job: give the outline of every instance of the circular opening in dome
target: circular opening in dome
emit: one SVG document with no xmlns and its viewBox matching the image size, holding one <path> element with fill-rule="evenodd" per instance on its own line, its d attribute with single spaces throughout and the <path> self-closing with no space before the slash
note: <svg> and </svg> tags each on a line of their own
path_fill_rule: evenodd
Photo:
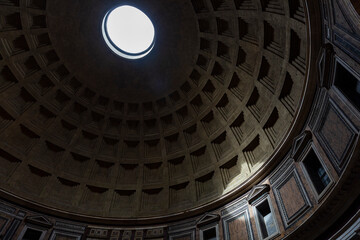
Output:
<svg viewBox="0 0 360 240">
<path fill-rule="evenodd" d="M 110 49 L 119 56 L 129 59 L 138 59 L 146 56 L 153 49 L 155 42 L 155 30 L 152 22 L 147 15 L 137 8 L 127 5 L 122 5 L 114 8 L 108 11 L 103 20 L 102 29 L 104 39 Z"/>
</svg>

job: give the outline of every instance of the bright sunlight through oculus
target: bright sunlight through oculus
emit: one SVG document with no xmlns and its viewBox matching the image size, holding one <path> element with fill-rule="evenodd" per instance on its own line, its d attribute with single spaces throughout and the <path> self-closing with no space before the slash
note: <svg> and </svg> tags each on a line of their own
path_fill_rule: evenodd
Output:
<svg viewBox="0 0 360 240">
<path fill-rule="evenodd" d="M 153 49 L 155 40 L 155 29 L 150 19 L 140 10 L 134 7 L 126 5 L 122 5 L 111 10 L 105 15 L 102 26 L 102 30 L 105 41 L 111 50 L 122 57 L 130 59 L 138 59 L 145 56 Z"/>
</svg>

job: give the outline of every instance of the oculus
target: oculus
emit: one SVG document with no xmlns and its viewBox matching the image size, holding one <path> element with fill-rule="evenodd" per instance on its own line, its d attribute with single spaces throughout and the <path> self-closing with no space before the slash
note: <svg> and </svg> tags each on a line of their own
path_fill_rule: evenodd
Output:
<svg viewBox="0 0 360 240">
<path fill-rule="evenodd" d="M 146 14 L 137 8 L 127 5 L 121 5 L 123 6 L 118 6 L 108 11 L 103 19 L 102 28 L 102 32 L 105 42 L 112 51 L 123 58 L 132 59 L 139 59 L 144 57 L 151 52 L 155 43 L 155 29 L 153 23 Z"/>
</svg>

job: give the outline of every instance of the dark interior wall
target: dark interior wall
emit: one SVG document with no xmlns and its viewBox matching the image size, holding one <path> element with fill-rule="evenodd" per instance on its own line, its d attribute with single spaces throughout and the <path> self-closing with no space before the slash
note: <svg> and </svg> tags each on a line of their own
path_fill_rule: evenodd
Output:
<svg viewBox="0 0 360 240">
<path fill-rule="evenodd" d="M 211 239 L 216 235 L 221 239 L 259 239 L 268 235 L 278 239 L 305 239 L 337 237 L 359 234 L 357 226 L 360 176 L 360 144 L 359 139 L 360 117 L 357 86 L 360 81 L 360 55 L 358 51 L 360 31 L 358 23 L 347 14 L 352 6 L 333 0 L 306 2 L 310 12 L 317 15 L 309 20 L 313 27 L 321 25 L 323 32 L 317 31 L 314 44 L 324 46 L 309 57 L 312 68 L 309 75 L 316 90 L 315 99 L 308 104 L 311 109 L 299 134 L 286 140 L 290 145 L 285 154 L 278 159 L 279 164 L 253 183 L 248 191 L 196 215 L 183 217 L 159 225 L 152 223 L 147 225 L 131 223 L 137 227 L 107 222 L 90 223 L 83 220 L 72 220 L 56 211 L 49 213 L 44 208 L 25 205 L 16 201 L 0 200 L 0 238 L 12 239 L 31 233 L 43 233 L 46 239 L 66 238 L 71 239 L 97 238 L 102 239 L 169 239 L 180 240 Z M 56 191 L 62 196 L 73 196 L 84 203 L 94 206 L 99 202 L 97 196 L 110 193 L 106 188 L 82 183 L 81 176 L 73 177 L 83 172 L 73 171 L 74 175 L 55 176 L 49 163 L 64 152 L 68 152 L 69 162 L 80 164 L 80 169 L 86 169 L 88 176 L 106 177 L 101 171 L 91 176 L 93 167 L 104 170 L 114 167 L 111 162 L 84 156 L 87 144 L 93 137 L 93 131 L 81 129 L 75 134 L 85 139 L 79 152 L 70 150 L 60 142 L 72 142 L 70 134 L 78 125 L 60 120 L 62 113 L 55 117 L 57 124 L 68 131 L 58 131 L 61 140 L 35 145 L 36 153 L 46 152 L 45 164 L 34 165 L 30 157 L 39 156 L 34 152 L 26 157 L 1 144 L 2 167 L 0 173 L 3 179 L 11 179 L 10 187 L 22 183 L 30 195 L 35 193 L 45 197 L 45 201 L 51 201 L 51 197 L 30 184 L 42 186 L 50 178 L 58 184 L 74 191 Z M 4 131 L 2 136 L 10 142 L 12 136 L 25 136 L 15 140 L 25 152 L 45 136 L 31 122 L 32 117 L 25 115 L 18 119 L 16 114 L 31 106 L 39 106 L 25 87 L 17 92 L 15 88 L 8 92 L 4 90 L 16 85 L 18 75 L 13 76 L 11 71 L 21 69 L 26 72 L 30 69 L 36 69 L 37 57 L 26 62 L 25 67 L 4 67 L 2 71 L 3 81 L 1 126 L 5 129 L 15 122 L 19 135 L 11 135 L 15 129 Z M 245 159 L 251 159 L 252 154 L 258 154 L 264 137 L 269 140 L 269 147 L 275 130 L 281 129 L 281 106 L 287 106 L 291 87 L 294 83 L 293 75 L 284 73 L 283 83 L 276 93 L 281 100 L 267 114 L 259 128 L 263 133 L 249 139 L 240 150 Z M 219 165 L 220 175 L 205 173 L 194 178 L 195 189 L 204 189 L 193 196 L 205 200 L 212 191 L 211 185 L 206 184 L 218 176 L 223 184 L 239 173 L 236 158 L 226 158 L 231 151 L 224 144 L 224 135 L 221 130 L 209 143 L 206 149 L 215 149 L 213 161 Z M 283 39 L 273 26 L 280 11 L 274 1 L 261 1 L 261 9 L 269 18 L 263 25 L 268 33 L 263 50 L 269 55 L 259 58 L 259 76 L 271 76 L 271 62 L 269 56 L 280 54 L 273 41 Z M 208 69 L 211 84 L 204 80 L 205 98 L 216 93 L 216 88 L 210 86 L 223 78 L 220 67 L 214 63 L 213 67 Z M 232 132 L 250 114 L 257 113 L 250 107 L 257 103 L 257 92 L 252 89 L 248 92 L 248 114 L 236 116 L 228 127 Z M 174 197 L 173 201 L 184 200 L 179 192 L 188 186 L 182 177 L 181 168 L 172 172 L 179 181 L 169 187 Z M 291 59 L 288 70 L 300 73 L 298 56 L 304 51 L 290 47 L 283 57 Z M 134 188 L 123 188 L 115 192 L 122 197 L 116 200 L 120 207 L 133 202 Z M 158 197 L 161 189 L 156 185 L 143 191 L 147 203 L 158 203 Z M 157 174 L 147 174 L 163 167 L 157 161 L 141 165 L 148 180 L 153 181 Z M 291 1 L 286 16 L 291 18 L 290 22 L 299 21 L 299 1 Z M 129 172 L 124 181 L 138 178 L 134 173 L 139 166 L 130 162 L 123 162 L 118 166 Z M 37 78 L 35 92 L 51 88 L 55 94 L 58 88 L 45 78 Z M 226 9 L 226 1 L 206 1 L 211 10 L 211 15 Z M 24 182 L 20 171 L 14 179 L 7 176 L 23 162 L 27 170 Z M 214 116 L 207 114 L 200 123 L 206 126 L 205 134 L 214 127 Z M 173 149 L 176 136 L 173 132 L 164 138 L 165 151 Z M 188 152 L 192 160 L 196 159 L 201 166 L 203 147 Z M 234 1 L 240 13 L 245 13 L 253 1 Z M 194 143 L 194 129 L 190 127 L 184 131 L 184 143 Z M 299 34 L 290 31 L 287 40 L 299 48 Z M 225 47 L 218 43 L 215 59 L 222 62 Z M 180 155 L 169 160 L 170 166 L 176 166 L 187 160 Z M 215 109 L 223 109 L 226 98 L 220 93 Z M 227 97 L 234 93 L 239 94 L 238 89 L 230 87 L 233 79 L 229 77 Z M 56 96 L 58 108 L 68 98 L 60 93 Z M 9 53 L 9 49 L 0 48 L 3 63 L 12 57 L 2 53 Z M 257 86 L 260 93 L 272 86 L 260 81 Z M 167 126 L 172 118 L 167 115 L 156 120 Z M 253 40 L 249 31 L 242 34 L 245 43 Z M 40 115 L 48 119 L 54 118 L 52 114 L 43 109 Z M 6 21 L 13 24 L 4 29 L 16 29 L 16 22 L 10 17 Z M 213 21 L 210 26 L 224 28 L 224 22 Z M 5 104 L 5 99 L 18 94 L 11 104 Z M 127 146 L 135 146 L 137 140 L 127 139 Z M 203 5 L 198 4 L 198 16 L 203 16 Z M 248 67 L 240 57 L 241 69 L 248 71 Z M 92 168 L 81 168 L 88 161 L 92 161 Z M 30 2 L 28 6 L 36 7 L 41 1 Z M 131 126 L 137 126 L 132 117 L 127 122 Z M 226 112 L 219 111 L 221 119 L 228 116 Z M 197 61 L 198 66 L 204 66 L 204 58 Z M 12 8 L 16 1 L 5 1 Z M 46 42 L 46 38 L 37 37 L 37 41 Z M 224 157 L 224 162 L 217 163 L 219 156 Z M 70 84 L 71 88 L 64 88 L 67 92 L 77 85 Z M 153 140 L 146 139 L 149 146 L 153 145 Z M 12 35 L 3 31 L 1 37 Z M 41 25 L 41 18 L 36 18 L 36 23 Z M 205 33 L 203 39 L 213 39 Z M 142 109 L 148 109 L 147 105 L 138 105 Z M 193 105 L 200 106 L 196 97 Z M 176 94 L 166 100 L 177 99 Z M 78 189 L 82 187 L 88 191 L 82 192 Z M 203 42 L 203 49 L 207 49 L 207 44 Z M 42 34 L 37 30 L 30 33 Z M 70 170 L 76 167 L 66 165 Z M 235 133 L 232 140 L 237 141 Z M 79 107 L 74 112 L 81 112 Z M 348 85 L 355 86 L 349 90 Z M 84 95 L 92 98 L 90 93 Z M 24 44 L 16 44 L 22 48 Z"/>
</svg>

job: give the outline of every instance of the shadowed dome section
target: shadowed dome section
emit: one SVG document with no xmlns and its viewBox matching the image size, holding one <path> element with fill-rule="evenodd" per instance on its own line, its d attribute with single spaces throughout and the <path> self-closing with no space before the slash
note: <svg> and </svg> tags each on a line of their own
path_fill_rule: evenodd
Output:
<svg viewBox="0 0 360 240">
<path fill-rule="evenodd" d="M 88 0 L 85 6 L 81 0 L 40 0 L 19 5 L 17 0 L 1 7 L 8 10 L 0 13 L 7 23 L 0 30 L 13 33 L 4 35 L 0 45 L 1 56 L 0 155 L 0 187 L 10 193 L 51 209 L 89 217 L 129 219 L 168 216 L 194 211 L 230 197 L 247 188 L 268 168 L 275 153 L 279 152 L 288 135 L 296 124 L 302 102 L 306 91 L 307 29 L 302 1 L 240 0 L 162 0 L 152 4 L 147 1 L 134 1 L 134 5 L 144 10 L 157 27 L 157 44 L 147 57 L 136 61 L 127 61 L 111 54 L 103 41 L 101 33 L 88 26 L 101 25 L 103 17 L 115 1 Z"/>
</svg>

